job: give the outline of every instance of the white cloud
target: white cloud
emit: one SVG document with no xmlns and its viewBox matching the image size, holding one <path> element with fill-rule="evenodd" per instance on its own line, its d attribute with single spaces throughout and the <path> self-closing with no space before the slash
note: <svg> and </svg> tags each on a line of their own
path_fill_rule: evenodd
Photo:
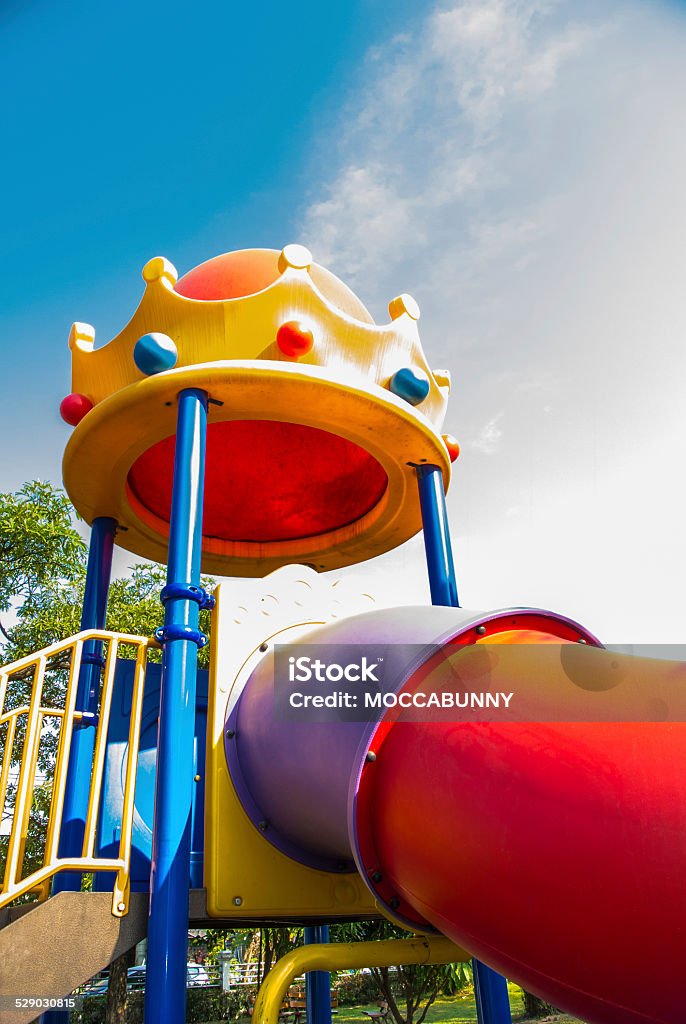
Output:
<svg viewBox="0 0 686 1024">
<path fill-rule="evenodd" d="M 607 31 L 605 26 L 556 25 L 545 32 L 537 24 L 556 6 L 546 2 L 519 3 L 514 0 L 473 0 L 430 13 L 416 36 L 398 36 L 384 51 L 375 50 L 368 63 L 371 79 L 344 131 L 342 166 L 327 186 L 325 197 L 313 203 L 304 217 L 303 237 L 314 242 L 322 262 L 334 264 L 351 283 L 369 282 L 369 273 L 379 278 L 379 267 L 403 266 L 407 253 L 433 249 L 447 210 L 483 202 L 483 198 L 505 188 L 512 177 L 496 129 L 511 110 L 550 91 L 563 64 L 593 45 Z M 469 253 L 480 261 L 506 254 L 514 241 L 535 237 L 542 228 L 535 204 L 513 216 L 463 216 L 448 222 L 465 240 Z"/>
<path fill-rule="evenodd" d="M 682 168 L 686 163 L 686 109 L 679 99 L 686 87 L 686 17 L 676 7 L 647 0 L 462 0 L 427 10 L 423 19 L 370 54 L 355 94 L 325 140 L 329 172 L 312 204 L 302 212 L 300 235 L 319 259 L 351 284 L 380 318 L 391 295 L 409 289 L 421 302 L 423 343 L 434 365 L 450 367 L 455 381 L 447 427 L 464 442 L 450 504 L 466 595 L 479 605 L 514 599 L 506 580 L 518 583 L 522 601 L 584 611 L 584 594 L 598 632 L 635 632 L 637 639 L 673 638 L 686 620 L 686 603 L 680 581 L 686 571 L 686 535 L 671 510 L 684 507 L 686 485 L 676 468 L 684 462 L 683 382 L 686 377 L 686 305 L 681 281 L 686 231 Z M 640 609 L 630 579 L 655 611 Z"/>
<path fill-rule="evenodd" d="M 467 442 L 466 446 L 487 455 L 493 454 L 497 449 L 503 433 L 499 425 L 501 419 L 504 413 L 500 412 L 489 420 L 472 440 Z"/>
<path fill-rule="evenodd" d="M 430 51 L 444 62 L 446 74 L 453 87 L 460 109 L 482 134 L 494 129 L 501 120 L 506 109 L 515 98 L 537 96 L 552 88 L 563 62 L 584 50 L 603 30 L 602 26 L 579 26 L 569 24 L 541 34 L 536 31 L 537 21 L 553 13 L 557 5 L 543 2 L 518 2 L 511 0 L 472 0 L 445 10 L 439 10 L 430 18 L 427 35 Z"/>
</svg>

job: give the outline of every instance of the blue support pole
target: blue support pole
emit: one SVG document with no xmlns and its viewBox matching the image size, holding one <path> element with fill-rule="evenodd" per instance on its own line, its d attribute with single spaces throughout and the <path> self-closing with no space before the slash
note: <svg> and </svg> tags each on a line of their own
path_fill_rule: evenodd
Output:
<svg viewBox="0 0 686 1024">
<path fill-rule="evenodd" d="M 329 972 L 319 971 L 313 971 L 306 974 L 306 1024 L 332 1024 L 331 1001 L 331 977 Z M 304 933 L 304 944 L 317 943 L 325 943 L 329 941 L 329 925 L 305 926 Z"/>
<path fill-rule="evenodd" d="M 93 716 L 75 722 L 71 745 L 65 790 L 63 818 L 60 834 L 59 857 L 80 856 L 82 852 L 90 789 L 97 719 L 102 661 L 102 641 L 92 640 L 84 644 L 78 681 L 75 709 Z M 92 523 L 89 552 L 80 626 L 81 630 L 105 628 L 116 522 L 112 517 L 98 517 Z M 81 872 L 60 872 L 53 880 L 52 893 L 81 890 Z M 50 1011 L 42 1017 L 43 1024 L 64 1024 L 69 1018 L 69 1011 Z"/>
<path fill-rule="evenodd" d="M 102 641 L 90 640 L 84 644 L 78 681 L 75 710 L 94 716 L 75 723 L 70 752 L 59 848 L 59 856 L 81 856 L 88 806 L 97 719 L 102 661 Z M 92 526 L 81 619 L 80 630 L 105 628 L 115 533 L 117 524 L 113 518 L 99 517 L 94 520 Z M 63 872 L 56 875 L 53 885 L 53 894 L 62 891 L 78 891 L 81 884 L 81 872 Z"/>
<path fill-rule="evenodd" d="M 433 605 L 459 606 L 442 471 L 439 466 L 431 465 L 416 466 L 427 563 L 432 601 Z M 484 964 L 474 960 L 473 966 L 478 1018 L 480 1024 L 511 1024 L 511 1013 L 506 980 Z"/>
<path fill-rule="evenodd" d="M 473 963 L 474 985 L 477 1008 L 478 1020 L 491 1024 L 491 1022 L 506 1022 L 510 1024 L 511 1018 L 511 1012 L 508 989 L 506 980 L 485 964 L 474 959 Z"/>
<path fill-rule="evenodd" d="M 163 653 L 154 816 L 145 1002 L 145 1024 L 184 1024 L 186 1017 L 187 946 L 191 836 L 197 653 L 206 640 L 198 628 L 199 612 L 204 596 L 200 586 L 200 573 L 207 414 L 207 393 L 196 389 L 186 389 L 178 395 L 177 430 L 170 525 L 167 585 L 161 594 L 165 607 L 164 626 L 155 634 L 163 644 Z"/>
<path fill-rule="evenodd" d="M 459 607 L 459 603 L 443 482 L 443 475 L 439 466 L 429 465 L 417 466 L 417 472 L 426 556 L 432 604 Z"/>
</svg>

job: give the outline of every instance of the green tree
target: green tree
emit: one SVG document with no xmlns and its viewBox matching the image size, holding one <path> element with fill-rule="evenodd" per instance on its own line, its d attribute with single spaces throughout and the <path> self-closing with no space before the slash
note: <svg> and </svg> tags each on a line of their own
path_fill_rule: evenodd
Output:
<svg viewBox="0 0 686 1024">
<path fill-rule="evenodd" d="M 63 491 L 44 481 L 31 481 L 14 493 L 0 493 L 0 660 L 8 664 L 79 632 L 87 563 L 87 545 L 78 533 L 74 510 Z M 111 582 L 106 628 L 150 637 L 164 616 L 158 596 L 167 576 L 164 566 L 142 562 L 130 568 L 129 574 Z M 27 838 L 25 867 L 27 873 L 40 863 L 50 801 L 58 731 L 56 727 L 44 729 L 39 750 L 38 769 L 41 784 L 36 788 Z M 70 656 L 66 653 L 50 660 L 46 673 L 43 704 L 60 707 L 64 700 Z M 0 749 L 10 757 L 13 769 L 5 806 L 0 811 L 4 818 L 11 815 L 16 782 L 16 770 L 21 754 L 26 719 L 20 718 L 12 751 L 4 751 L 8 726 L 0 726 Z M 5 700 L 4 711 L 28 704 L 33 684 L 32 668 L 12 676 Z M 209 612 L 201 612 L 201 628 L 210 633 Z M 0 866 L 7 846 L 7 836 L 0 838 Z M 209 663 L 207 647 L 200 652 L 200 665 Z M 15 623 L 9 626 L 9 612 L 14 615 Z M 214 581 L 205 578 L 204 585 L 209 587 Z M 161 656 L 153 652 L 152 660 Z"/>
<path fill-rule="evenodd" d="M 74 527 L 72 506 L 64 493 L 45 482 L 35 481 L 26 484 L 14 494 L 0 494 L 0 613 L 7 613 L 14 604 L 20 619 L 29 620 L 43 605 L 46 591 L 53 593 L 62 586 L 71 587 L 84 576 L 87 552 L 86 545 Z M 14 654 L 12 636 L 4 624 L 0 628 L 5 642 Z"/>
<path fill-rule="evenodd" d="M 63 491 L 46 482 L 32 481 L 13 494 L 0 494 L 0 614 L 13 610 L 17 621 L 11 628 L 0 618 L 3 661 L 8 662 L 21 658 L 79 631 L 87 562 L 87 546 L 76 529 L 74 510 Z M 140 563 L 131 567 L 126 576 L 113 580 L 110 589 L 106 624 L 108 629 L 150 637 L 164 615 L 158 596 L 166 580 L 166 567 L 150 563 Z M 201 627 L 209 633 L 209 613 L 202 612 Z M 200 664 L 207 665 L 209 655 L 206 647 L 200 653 Z M 210 588 L 214 581 L 205 577 L 203 585 Z"/>
<path fill-rule="evenodd" d="M 266 926 L 252 931 L 252 935 L 248 947 L 245 960 L 258 963 L 258 985 L 277 961 L 303 942 L 303 929 L 299 927 L 291 928 L 286 926 L 278 927 L 270 927 Z"/>
<path fill-rule="evenodd" d="M 530 1019 L 545 1018 L 553 1014 L 559 1013 L 559 1010 L 550 1004 L 529 992 L 522 989 L 522 995 L 526 1017 Z"/>
<path fill-rule="evenodd" d="M 380 998 L 387 1004 L 390 1017 L 397 1024 L 423 1024 L 429 1010 L 440 993 L 454 994 L 471 981 L 471 970 L 468 965 L 460 964 L 443 965 L 400 965 L 393 967 L 371 968 Z M 332 926 L 331 939 L 337 941 L 365 941 L 408 938 L 408 933 L 384 920 L 348 923 Z"/>
<path fill-rule="evenodd" d="M 10 663 L 79 632 L 87 562 L 87 545 L 78 533 L 74 510 L 63 491 L 44 481 L 31 481 L 14 493 L 0 493 L 0 660 Z M 161 622 L 164 613 L 158 596 L 167 576 L 164 566 L 142 562 L 130 568 L 128 575 L 114 580 L 110 589 L 106 628 L 149 637 Z M 47 728 L 42 735 L 38 763 L 40 785 L 36 787 L 26 849 L 26 870 L 32 870 L 42 857 L 41 837 L 45 835 L 58 730 Z M 69 653 L 51 660 L 46 673 L 43 704 L 60 707 L 64 699 L 69 661 Z M 4 711 L 28 704 L 33 683 L 32 669 L 11 676 Z M 7 727 L 0 727 L 0 747 L 16 767 L 20 758 L 25 722 L 20 720 L 12 751 L 4 751 Z M 14 790 L 11 783 L 3 813 L 11 813 Z M 201 613 L 201 628 L 210 631 L 209 612 Z M 208 664 L 207 647 L 200 652 L 201 664 Z M 8 839 L 0 836 L 0 861 Z M 16 617 L 13 626 L 9 625 L 9 612 Z M 202 581 L 208 587 L 214 582 L 208 578 Z"/>
<path fill-rule="evenodd" d="M 44 481 L 31 481 L 14 493 L 0 493 L 0 660 L 7 664 L 79 632 L 88 548 L 77 529 L 75 512 L 64 492 Z M 142 562 L 130 568 L 128 575 L 113 581 L 110 589 L 106 628 L 140 636 L 151 636 L 164 617 L 159 595 L 166 578 L 165 567 Z M 42 732 L 38 764 L 38 781 L 34 790 L 23 864 L 24 877 L 41 865 L 50 805 L 58 730 L 54 726 Z M 64 700 L 69 664 L 69 654 L 52 659 L 46 672 L 43 704 L 60 707 Z M 24 732 L 25 721 L 20 720 L 12 750 L 6 750 L 7 726 L 0 726 L 0 754 L 10 758 L 12 772 L 2 817 L 11 817 Z M 127 954 L 114 967 L 113 975 L 116 981 L 108 1003 L 108 1020 L 121 1022 L 125 1008 Z M 29 702 L 34 676 L 31 670 L 12 675 L 3 710 L 19 707 Z M 8 836 L 0 836 L 0 875 L 6 858 Z M 202 612 L 201 627 L 209 633 L 209 613 Z M 200 651 L 201 664 L 208 664 L 208 650 Z M 202 582 L 207 588 L 214 582 L 207 577 Z"/>
</svg>

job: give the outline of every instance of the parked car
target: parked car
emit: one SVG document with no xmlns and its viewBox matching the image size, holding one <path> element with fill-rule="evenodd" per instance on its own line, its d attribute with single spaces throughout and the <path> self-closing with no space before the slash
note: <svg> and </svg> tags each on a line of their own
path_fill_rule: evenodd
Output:
<svg viewBox="0 0 686 1024">
<path fill-rule="evenodd" d="M 206 970 L 203 965 L 195 963 L 187 963 L 187 987 L 202 987 L 211 985 L 211 980 Z"/>
<path fill-rule="evenodd" d="M 128 969 L 127 974 L 127 991 L 141 991 L 145 989 L 146 977 L 146 969 L 145 965 L 138 965 Z"/>
<path fill-rule="evenodd" d="M 103 977 L 99 977 L 87 983 L 80 994 L 85 998 L 103 995 L 106 994 L 108 986 L 108 976 Z"/>
<path fill-rule="evenodd" d="M 204 966 L 196 963 L 187 963 L 187 987 L 199 987 L 212 986 L 213 982 Z M 127 969 L 127 991 L 140 991 L 145 989 L 146 975 L 146 965 L 140 965 Z M 108 976 L 106 974 L 93 980 L 85 986 L 82 993 L 83 997 L 90 997 L 106 995 L 108 986 Z"/>
</svg>

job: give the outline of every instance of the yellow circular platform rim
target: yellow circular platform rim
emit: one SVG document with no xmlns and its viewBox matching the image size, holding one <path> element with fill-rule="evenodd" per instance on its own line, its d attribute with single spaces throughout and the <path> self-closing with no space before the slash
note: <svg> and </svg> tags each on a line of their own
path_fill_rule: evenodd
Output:
<svg viewBox="0 0 686 1024">
<path fill-rule="evenodd" d="M 315 427 L 343 437 L 369 452 L 383 467 L 389 480 L 385 493 L 371 510 L 352 523 L 317 536 L 272 542 L 229 541 L 203 536 L 202 570 L 209 574 L 233 576 L 261 576 L 288 563 L 308 564 L 321 572 L 364 561 L 400 545 L 422 529 L 415 465 L 437 464 L 443 472 L 446 490 L 450 479 L 450 461 L 446 447 L 432 425 L 418 410 L 376 385 L 338 381 L 320 367 L 262 360 L 213 362 L 172 370 L 130 385 L 97 405 L 76 427 L 64 452 L 63 471 L 64 485 L 76 509 L 88 523 L 101 516 L 114 517 L 120 525 L 116 544 L 138 555 L 164 564 L 167 559 L 168 524 L 140 505 L 128 484 L 128 473 L 138 457 L 156 443 L 176 433 L 176 396 L 185 388 L 202 388 L 213 401 L 208 408 L 209 422 L 256 419 L 281 421 Z"/>
</svg>

